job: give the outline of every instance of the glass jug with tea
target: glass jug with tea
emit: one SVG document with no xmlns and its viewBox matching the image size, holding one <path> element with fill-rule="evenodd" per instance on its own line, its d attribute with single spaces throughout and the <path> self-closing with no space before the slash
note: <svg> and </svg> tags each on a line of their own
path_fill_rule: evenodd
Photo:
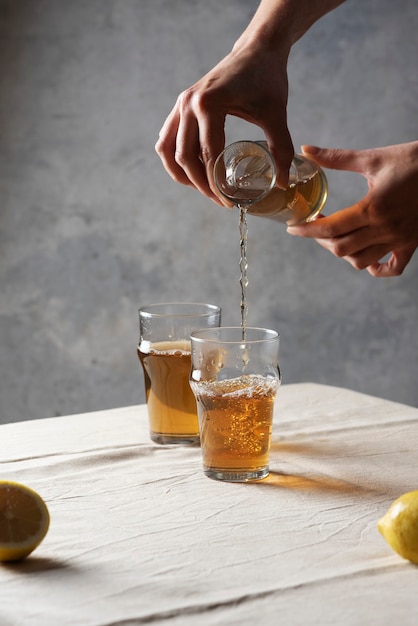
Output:
<svg viewBox="0 0 418 626">
<path fill-rule="evenodd" d="M 218 157 L 214 166 L 215 183 L 220 193 L 240 208 L 245 208 L 250 214 L 268 217 L 290 225 L 311 221 L 320 213 L 327 199 L 328 185 L 324 172 L 314 161 L 304 155 L 296 154 L 293 159 L 289 174 L 289 183 L 286 190 L 280 189 L 276 186 L 276 165 L 265 141 L 237 141 L 227 146 Z"/>
</svg>

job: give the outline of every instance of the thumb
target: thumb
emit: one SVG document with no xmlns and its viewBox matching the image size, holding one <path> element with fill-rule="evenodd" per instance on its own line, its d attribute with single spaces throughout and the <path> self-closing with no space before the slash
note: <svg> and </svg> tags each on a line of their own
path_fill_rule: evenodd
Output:
<svg viewBox="0 0 418 626">
<path fill-rule="evenodd" d="M 346 150 L 333 148 L 321 148 L 316 146 L 304 145 L 301 148 L 304 155 L 311 158 L 321 166 L 331 169 L 351 171 L 354 172 L 363 173 L 365 169 L 365 151 Z"/>
<path fill-rule="evenodd" d="M 281 133 L 270 132 L 270 129 L 266 127 L 264 129 L 265 136 L 271 153 L 276 164 L 277 174 L 277 183 L 280 189 L 286 189 L 289 181 L 289 170 L 294 154 L 294 149 L 291 137 L 287 127 L 287 125 Z"/>
</svg>

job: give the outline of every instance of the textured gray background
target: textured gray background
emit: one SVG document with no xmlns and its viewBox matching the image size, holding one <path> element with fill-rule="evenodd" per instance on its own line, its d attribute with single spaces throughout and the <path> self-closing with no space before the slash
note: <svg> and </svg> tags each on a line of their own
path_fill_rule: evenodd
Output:
<svg viewBox="0 0 418 626">
<path fill-rule="evenodd" d="M 175 184 L 164 171 L 153 149 L 159 130 L 180 91 L 191 84 L 227 53 L 255 10 L 257 1 L 241 0 L 0 0 L 0 422 L 30 419 L 133 404 L 144 401 L 142 373 L 136 356 L 138 305 L 172 299 L 209 301 L 223 306 L 225 324 L 239 324 L 238 212 L 219 208 L 194 191 Z M 418 405 L 417 366 L 418 254 L 400 278 L 377 280 L 335 258 L 312 242 L 290 237 L 282 226 L 255 217 L 249 220 L 249 323 L 276 328 L 281 334 L 281 363 L 285 382 L 312 381 L 342 386 L 414 405 Z M 418 6 L 416 0 L 351 0 L 317 24 L 294 49 L 290 63 L 289 121 L 295 142 L 361 149 L 417 139 L 417 110 Z M 331 173 L 328 213 L 356 201 L 366 188 L 363 178 L 352 174 Z M 260 138 L 260 132 L 240 122 L 229 121 L 227 139 Z"/>
</svg>

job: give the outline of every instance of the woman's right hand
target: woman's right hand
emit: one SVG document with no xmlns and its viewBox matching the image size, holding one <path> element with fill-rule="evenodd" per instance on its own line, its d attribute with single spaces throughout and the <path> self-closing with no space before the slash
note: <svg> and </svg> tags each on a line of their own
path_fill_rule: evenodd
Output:
<svg viewBox="0 0 418 626">
<path fill-rule="evenodd" d="M 213 179 L 213 165 L 218 155 L 222 152 L 225 142 L 225 121 L 227 114 L 238 117 L 261 127 L 278 167 L 278 185 L 286 188 L 290 164 L 293 157 L 293 145 L 287 125 L 286 109 L 288 93 L 287 70 L 287 53 L 279 53 L 265 45 L 249 44 L 240 39 L 229 54 L 215 67 L 195 84 L 180 94 L 174 107 L 162 127 L 156 149 L 167 171 L 175 181 L 195 188 L 218 204 L 223 204 L 217 194 Z"/>
</svg>

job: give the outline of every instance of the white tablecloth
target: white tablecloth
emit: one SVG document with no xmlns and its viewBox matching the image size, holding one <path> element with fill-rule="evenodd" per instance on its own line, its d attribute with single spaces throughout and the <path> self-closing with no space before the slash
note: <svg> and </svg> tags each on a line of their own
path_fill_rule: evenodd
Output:
<svg viewBox="0 0 418 626">
<path fill-rule="evenodd" d="M 125 626 L 137 624 L 211 625 L 372 625 L 418 624 L 418 568 L 394 554 L 377 531 L 376 522 L 398 495 L 418 487 L 418 409 L 346 390 L 313 384 L 283 385 L 277 399 L 269 478 L 254 484 L 226 484 L 208 479 L 202 473 L 199 447 L 160 447 L 149 441 L 145 405 L 86 414 L 8 424 L 0 427 L 0 478 L 23 482 L 43 495 L 51 514 L 51 528 L 43 543 L 25 562 L 0 565 L 0 626 Z"/>
</svg>

